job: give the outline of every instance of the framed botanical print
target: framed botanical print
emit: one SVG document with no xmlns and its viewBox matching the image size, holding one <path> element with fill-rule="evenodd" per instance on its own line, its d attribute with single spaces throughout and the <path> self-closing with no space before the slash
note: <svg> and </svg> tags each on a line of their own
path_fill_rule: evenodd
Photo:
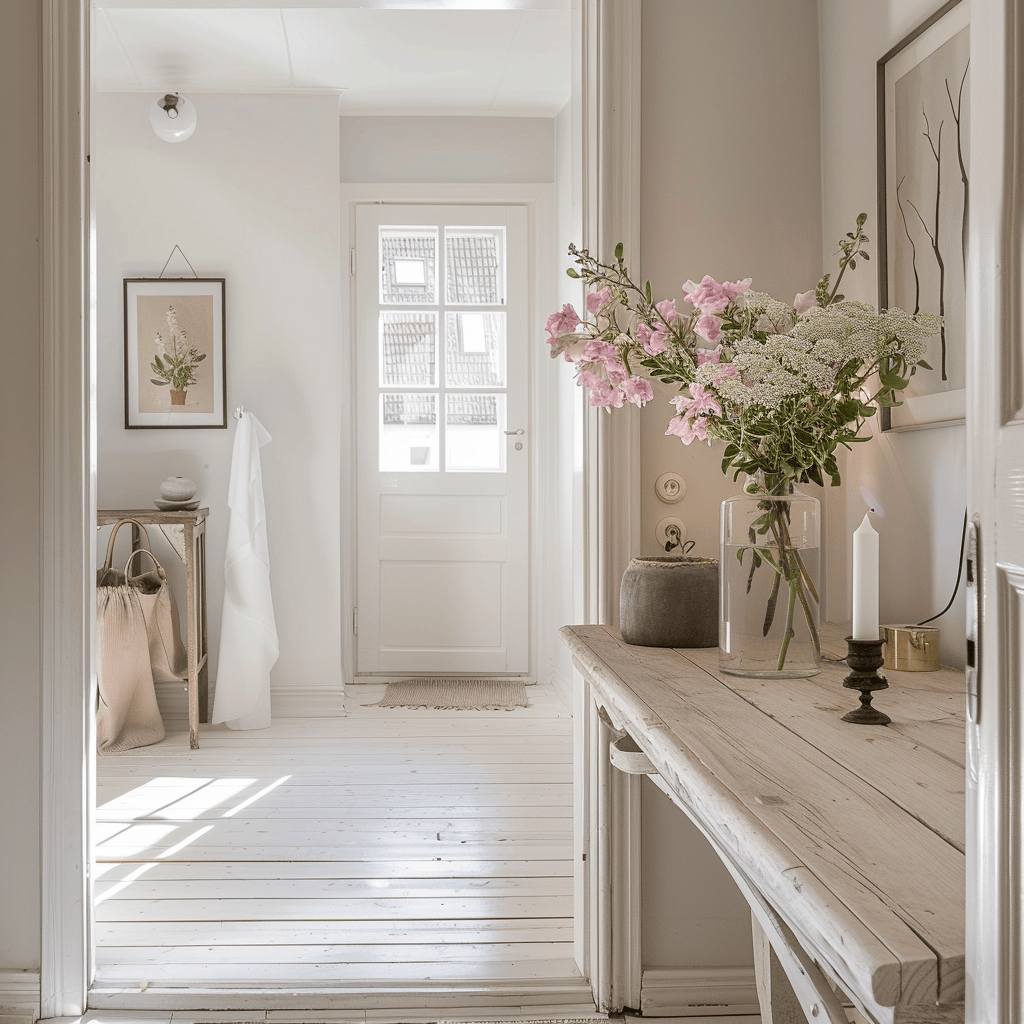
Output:
<svg viewBox="0 0 1024 1024">
<path fill-rule="evenodd" d="M 226 428 L 225 325 L 225 279 L 124 279 L 125 359 L 125 428 Z"/>
<path fill-rule="evenodd" d="M 964 420 L 966 403 L 966 271 L 970 173 L 969 30 L 970 0 L 951 0 L 877 62 L 877 82 L 879 243 L 879 306 L 939 314 L 944 318 L 941 334 L 930 340 L 925 359 L 931 369 L 919 368 L 903 395 L 903 405 L 883 412 L 882 429 L 921 427 Z"/>
</svg>

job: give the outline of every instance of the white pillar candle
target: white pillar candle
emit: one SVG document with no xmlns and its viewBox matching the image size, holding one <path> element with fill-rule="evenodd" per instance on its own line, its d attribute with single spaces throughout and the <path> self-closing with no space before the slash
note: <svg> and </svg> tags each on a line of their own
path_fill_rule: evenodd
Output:
<svg viewBox="0 0 1024 1024">
<path fill-rule="evenodd" d="M 862 522 L 853 535 L 853 615 L 852 638 L 862 640 L 874 640 L 879 638 L 879 538 L 866 513 Z"/>
</svg>

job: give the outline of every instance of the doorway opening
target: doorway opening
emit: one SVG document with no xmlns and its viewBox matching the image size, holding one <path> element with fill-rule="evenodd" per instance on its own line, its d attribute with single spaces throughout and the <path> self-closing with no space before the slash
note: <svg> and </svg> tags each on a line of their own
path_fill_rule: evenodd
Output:
<svg viewBox="0 0 1024 1024">
<path fill-rule="evenodd" d="M 179 749 L 178 736 L 97 767 L 93 1006 L 133 1008 L 212 1006 L 207 987 L 217 989 L 216 1006 L 239 1008 L 239 991 L 254 991 L 293 1007 L 295 989 L 317 990 L 322 1007 L 380 1000 L 372 991 L 427 992 L 484 985 L 500 1006 L 521 1005 L 525 990 L 545 990 L 545 1003 L 579 1011 L 590 997 L 572 953 L 571 717 L 555 688 L 541 683 L 528 716 L 442 719 L 363 709 L 364 692 L 323 714 L 324 689 L 340 691 L 353 643 L 348 631 L 344 497 L 350 491 L 342 455 L 325 487 L 316 478 L 317 450 L 346 450 L 345 407 L 345 371 L 344 331 L 317 330 L 333 267 L 343 269 L 337 172 L 321 173 L 337 155 L 337 99 L 323 95 L 207 97 L 193 88 L 200 124 L 195 136 L 177 148 L 131 131 L 134 92 L 94 96 L 97 138 L 92 160 L 97 208 L 99 347 L 99 485 L 102 504 L 125 507 L 129 500 L 109 487 L 132 488 L 144 461 L 193 456 L 185 434 L 124 435 L 104 414 L 118 360 L 112 280 L 142 274 L 155 238 L 170 226 L 190 259 L 216 251 L 227 283 L 228 404 L 254 410 L 275 438 L 263 455 L 264 488 L 276 476 L 282 487 L 267 501 L 275 601 L 284 649 L 289 606 L 332 606 L 333 631 L 314 618 L 293 632 L 328 685 L 283 694 L 271 731 L 248 735 L 204 728 L 195 754 Z M 491 657 L 469 670 L 535 675 L 539 656 L 529 648 L 531 621 L 542 612 L 528 600 L 530 462 L 508 458 L 524 435 L 505 441 L 510 414 L 530 425 L 527 350 L 543 322 L 541 302 L 449 303 L 437 307 L 440 374 L 434 398 L 441 474 L 484 492 L 417 496 L 487 500 L 499 475 L 515 485 L 499 512 L 506 553 L 497 590 L 502 609 L 499 643 L 454 643 L 462 656 Z M 445 377 L 449 322 L 460 351 L 472 357 L 497 312 L 505 315 L 505 339 L 516 337 L 516 359 L 506 361 L 504 384 L 478 381 L 469 389 Z M 506 270 L 509 244 L 526 249 L 526 211 L 524 205 L 475 222 L 469 207 L 440 227 L 500 231 Z M 147 165 L 147 181 L 199 201 L 176 210 L 144 202 L 145 184 L 119 187 L 115 162 L 124 170 Z M 133 31 L 143 32 L 154 12 L 98 3 L 97 12 L 130 54 Z M 211 489 L 226 470 L 225 436 L 208 433 L 191 475 Z M 478 465 L 481 447 L 463 427 L 499 429 L 501 471 Z M 438 670 L 422 643 L 390 671 Z M 242 107 L 262 120 L 261 138 L 232 127 Z M 407 578 L 376 605 L 404 621 L 396 599 L 410 590 Z M 233 132 L 255 143 L 244 175 L 231 172 L 243 149 Z M 334 120 L 334 146 L 309 144 L 309 134 Z M 213 508 L 210 527 L 211 582 L 218 564 L 218 521 Z M 376 384 L 375 406 L 394 421 L 396 406 Z M 283 522 L 282 492 L 288 493 L 288 526 L 275 537 L 271 517 Z M 111 221 L 113 203 L 139 207 L 123 220 Z M 488 423 L 460 422 L 480 412 L 464 407 L 472 394 Z M 473 581 L 447 581 L 452 597 L 466 593 Z M 467 919 L 476 923 L 472 941 L 447 941 L 464 933 Z M 343 925 L 364 941 L 333 941 Z M 214 9 L 187 5 L 200 22 Z M 231 270 L 237 248 L 248 250 L 245 262 Z M 332 188 L 334 197 L 318 211 L 315 200 Z M 403 931 L 424 941 L 386 941 Z M 416 385 L 403 384 L 397 395 L 420 394 Z M 399 267 L 406 288 L 416 267 Z M 465 603 L 462 618 L 478 611 L 479 601 Z M 548 241 L 555 233 L 551 223 L 538 227 Z M 220 605 L 212 585 L 211 620 Z M 300 718 L 303 703 L 321 712 Z"/>
<path fill-rule="evenodd" d="M 41 889 L 43 895 L 41 995 L 42 1017 L 75 1016 L 85 1011 L 94 970 L 91 953 L 90 808 L 94 795 L 90 699 L 95 692 L 81 684 L 92 677 L 93 645 L 90 626 L 95 564 L 95 432 L 104 404 L 93 399 L 97 384 L 92 367 L 101 336 L 90 316 L 97 298 L 88 195 L 88 80 L 91 3 L 64 4 L 49 0 L 44 5 L 44 58 L 50 90 L 44 121 L 51 127 L 43 189 L 51 213 L 44 246 L 51 259 L 44 280 L 44 306 L 49 318 L 44 334 L 43 534 L 48 538 L 43 576 L 46 671 L 44 675 L 42 840 Z M 596 247 L 602 238 L 632 238 L 636 223 L 639 4 L 583 0 L 574 18 L 574 94 L 570 152 L 566 153 L 567 180 L 557 188 L 569 221 L 559 225 L 556 252 L 574 238 Z M 543 558 L 573 558 L 573 578 L 543 600 L 549 604 L 567 601 L 576 620 L 588 619 L 602 602 L 605 550 L 598 527 L 605 488 L 595 474 L 620 444 L 597 449 L 596 422 L 581 419 L 573 402 L 551 413 L 579 443 L 540 453 L 559 483 L 558 502 L 574 509 L 540 553 Z M 577 914 L 577 964 L 605 962 L 601 950 L 589 951 L 588 927 Z M 581 874 L 577 857 L 576 906 L 588 906 L 591 889 Z M 562 282 L 558 301 L 574 301 Z M 581 530 L 579 546 L 570 536 Z"/>
</svg>

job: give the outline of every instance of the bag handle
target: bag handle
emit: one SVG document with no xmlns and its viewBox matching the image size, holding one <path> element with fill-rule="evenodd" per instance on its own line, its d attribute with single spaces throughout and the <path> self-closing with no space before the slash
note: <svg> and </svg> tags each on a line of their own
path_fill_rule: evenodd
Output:
<svg viewBox="0 0 1024 1024">
<path fill-rule="evenodd" d="M 155 568 L 162 579 L 165 580 L 166 576 L 162 566 L 149 549 L 140 547 L 133 550 L 129 556 L 125 564 L 124 573 L 126 580 L 128 580 L 128 571 L 131 564 L 136 555 L 143 554 L 148 555 L 153 562 Z"/>
<path fill-rule="evenodd" d="M 113 555 L 117 532 L 121 526 L 130 523 L 137 527 L 140 532 L 140 550 L 148 550 L 150 546 L 148 534 L 144 525 L 136 519 L 124 518 L 115 523 L 109 537 L 105 560 L 102 568 L 104 572 L 112 568 Z"/>
</svg>

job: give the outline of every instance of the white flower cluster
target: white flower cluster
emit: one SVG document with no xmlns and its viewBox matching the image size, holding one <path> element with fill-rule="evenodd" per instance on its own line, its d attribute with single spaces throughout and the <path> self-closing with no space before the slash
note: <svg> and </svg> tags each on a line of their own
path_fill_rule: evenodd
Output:
<svg viewBox="0 0 1024 1024">
<path fill-rule="evenodd" d="M 722 376 L 721 367 L 707 363 L 697 371 L 697 382 L 713 387 L 726 400 L 743 408 L 756 405 L 776 410 L 784 399 L 810 391 L 828 393 L 835 385 L 836 369 L 831 363 L 820 360 L 810 341 L 776 333 L 762 343 L 750 337 L 740 341 L 730 365 L 739 373 L 739 379 Z"/>
<path fill-rule="evenodd" d="M 794 323 L 795 312 L 792 306 L 762 292 L 748 292 L 739 297 L 738 303 L 749 311 L 756 329 L 777 333 L 786 333 Z"/>
<path fill-rule="evenodd" d="M 923 357 L 926 338 L 936 333 L 941 322 L 938 318 L 922 313 L 917 319 L 899 309 L 877 313 L 870 305 L 853 301 L 844 301 L 825 308 L 814 307 L 801 316 L 792 329 L 792 336 L 813 343 L 815 356 L 821 361 L 840 366 L 854 359 L 862 362 L 873 361 L 880 355 L 902 352 L 912 363 Z"/>
<path fill-rule="evenodd" d="M 919 312 L 915 317 L 898 307 L 882 311 L 879 317 L 886 330 L 898 340 L 909 361 L 915 362 L 923 358 L 927 345 L 927 338 L 940 333 L 942 326 L 942 318 L 933 314 Z"/>
</svg>

